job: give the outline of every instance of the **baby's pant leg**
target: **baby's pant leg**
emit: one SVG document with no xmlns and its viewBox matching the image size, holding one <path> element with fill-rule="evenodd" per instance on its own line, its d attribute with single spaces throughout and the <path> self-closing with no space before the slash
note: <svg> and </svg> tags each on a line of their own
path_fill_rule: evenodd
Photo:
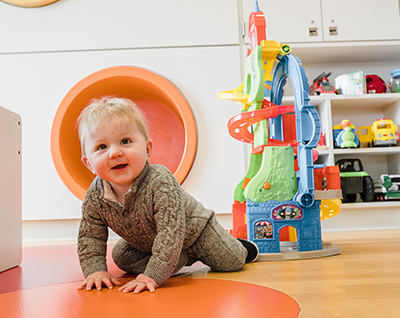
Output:
<svg viewBox="0 0 400 318">
<path fill-rule="evenodd" d="M 115 263 L 120 269 L 128 273 L 137 274 L 143 273 L 151 256 L 150 253 L 143 252 L 136 249 L 124 240 L 120 238 L 115 245 L 112 251 L 112 256 Z"/>
<path fill-rule="evenodd" d="M 201 235 L 194 243 L 193 245 L 186 250 L 189 256 L 189 259 L 196 259 L 201 261 L 210 267 L 212 271 L 227 272 L 240 270 L 245 263 L 247 252 L 241 243 L 223 228 L 217 221 L 214 215 L 208 222 Z"/>
<path fill-rule="evenodd" d="M 144 272 L 148 262 L 152 254 L 140 251 L 136 249 L 124 240 L 120 239 L 115 245 L 112 251 L 112 256 L 115 263 L 120 269 L 128 273 L 135 274 L 140 274 Z M 186 265 L 188 261 L 188 257 L 185 251 L 182 251 L 181 255 L 175 270 L 174 273 L 178 272 L 180 269 Z"/>
</svg>

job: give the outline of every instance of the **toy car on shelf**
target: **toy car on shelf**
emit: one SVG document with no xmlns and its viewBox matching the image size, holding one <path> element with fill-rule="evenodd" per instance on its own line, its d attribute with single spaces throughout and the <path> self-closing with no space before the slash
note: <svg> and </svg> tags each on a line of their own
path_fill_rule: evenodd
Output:
<svg viewBox="0 0 400 318">
<path fill-rule="evenodd" d="M 375 198 L 377 201 L 394 200 L 400 200 L 400 175 L 394 175 L 382 174 L 379 179 L 374 180 L 374 184 Z"/>
<path fill-rule="evenodd" d="M 340 124 L 334 126 L 333 129 L 334 148 L 358 148 L 360 145 L 359 139 L 355 133 L 355 126 L 351 124 L 350 120 L 345 119 L 340 122 Z"/>
<path fill-rule="evenodd" d="M 342 191 L 343 203 L 348 203 L 355 202 L 357 198 L 357 194 L 360 194 L 361 199 L 365 202 L 369 202 L 374 200 L 374 183 L 372 178 L 364 171 L 363 166 L 360 159 L 339 159 L 335 164 L 339 166 L 340 171 L 341 187 Z"/>
<path fill-rule="evenodd" d="M 359 127 L 359 138 L 360 142 L 364 142 L 368 143 L 368 146 L 378 147 L 381 146 L 396 146 L 396 139 L 398 138 L 397 131 L 397 125 L 395 125 L 391 119 L 383 118 L 377 120 L 370 126 L 365 126 Z"/>
<path fill-rule="evenodd" d="M 310 95 L 333 94 L 336 94 L 334 86 L 330 84 L 328 78 L 331 74 L 331 72 L 328 73 L 324 72 L 317 77 L 313 80 L 313 84 L 311 85 L 310 86 Z"/>
</svg>

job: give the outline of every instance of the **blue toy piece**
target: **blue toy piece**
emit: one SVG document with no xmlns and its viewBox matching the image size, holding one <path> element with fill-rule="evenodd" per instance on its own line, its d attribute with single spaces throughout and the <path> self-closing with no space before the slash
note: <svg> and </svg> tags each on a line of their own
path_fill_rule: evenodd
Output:
<svg viewBox="0 0 400 318">
<path fill-rule="evenodd" d="M 297 201 L 271 201 L 259 203 L 255 203 L 248 199 L 247 202 L 248 228 L 249 238 L 258 245 L 260 253 L 280 253 L 281 250 L 279 237 L 281 229 L 290 226 L 296 229 L 298 242 L 297 249 L 299 252 L 308 251 L 321 250 L 322 248 L 320 211 L 319 207 L 320 201 L 316 201 L 313 207 L 305 208 Z"/>
<path fill-rule="evenodd" d="M 314 106 L 310 104 L 309 87 L 304 69 L 299 58 L 290 54 L 282 58 L 276 68 L 273 81 L 271 96 L 271 102 L 276 105 L 280 105 L 283 97 L 283 88 L 286 83 L 286 78 L 289 77 L 294 88 L 295 106 L 296 128 L 299 169 L 298 174 L 298 190 L 294 198 L 306 207 L 314 205 L 313 193 L 314 187 L 313 169 L 314 171 L 312 150 L 317 147 L 320 137 L 322 128 L 319 115 Z M 274 131 L 270 134 L 278 137 L 281 131 Z M 281 123 L 273 125 L 275 129 L 281 127 Z M 274 121 L 281 120 L 281 118 L 271 119 Z"/>
<path fill-rule="evenodd" d="M 322 250 L 320 210 L 320 200 L 314 200 L 314 170 L 312 149 L 317 146 L 321 132 L 321 125 L 319 116 L 314 106 L 309 104 L 309 88 L 304 70 L 299 59 L 293 55 L 289 54 L 281 58 L 276 68 L 272 83 L 271 96 L 271 102 L 280 106 L 283 95 L 283 88 L 286 83 L 286 78 L 289 77 L 295 90 L 295 107 L 298 160 L 299 169 L 297 173 L 297 191 L 290 200 L 284 201 L 271 200 L 267 202 L 254 203 L 248 198 L 246 204 L 248 238 L 257 244 L 261 253 L 280 253 L 279 231 L 286 226 L 291 226 L 296 229 L 298 240 L 297 251 L 305 251 Z M 282 116 L 271 118 L 270 133 L 272 138 L 283 140 L 282 120 Z M 296 218 L 282 219 L 277 218 L 274 214 L 286 207 L 299 212 Z M 273 236 L 261 238 L 257 230 L 260 223 L 268 222 Z"/>
</svg>

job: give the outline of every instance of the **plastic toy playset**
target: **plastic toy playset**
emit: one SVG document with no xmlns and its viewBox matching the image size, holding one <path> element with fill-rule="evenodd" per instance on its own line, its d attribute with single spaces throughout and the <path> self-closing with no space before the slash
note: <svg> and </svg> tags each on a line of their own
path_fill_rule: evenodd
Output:
<svg viewBox="0 0 400 318">
<path fill-rule="evenodd" d="M 229 134 L 237 140 L 251 144 L 252 150 L 247 173 L 237 186 L 234 193 L 233 216 L 233 236 L 246 238 L 257 244 L 261 253 L 260 260 L 310 258 L 338 254 L 340 249 L 322 243 L 321 234 L 321 219 L 332 217 L 340 212 L 341 196 L 339 170 L 337 166 L 327 166 L 313 163 L 319 155 L 315 149 L 321 137 L 321 124 L 319 115 L 314 106 L 310 104 L 309 87 L 301 62 L 297 57 L 290 54 L 291 49 L 288 45 L 266 40 L 266 23 L 263 12 L 259 10 L 258 1 L 255 1 L 255 7 L 249 18 L 249 27 L 250 49 L 247 57 L 244 83 L 234 90 L 218 93 L 221 99 L 234 100 L 242 105 L 242 112 L 230 119 L 228 125 Z M 282 99 L 287 78 L 291 79 L 295 97 L 295 105 L 281 105 Z M 284 236 L 290 240 L 289 248 L 285 250 Z"/>
</svg>

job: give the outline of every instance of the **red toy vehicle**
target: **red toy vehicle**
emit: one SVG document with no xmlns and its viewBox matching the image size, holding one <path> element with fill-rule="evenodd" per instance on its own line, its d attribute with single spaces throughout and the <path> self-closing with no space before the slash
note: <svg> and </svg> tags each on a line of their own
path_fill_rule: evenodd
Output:
<svg viewBox="0 0 400 318">
<path fill-rule="evenodd" d="M 328 73 L 324 72 L 317 77 L 313 80 L 313 84 L 310 87 L 310 95 L 331 94 L 335 94 L 335 86 L 331 85 L 328 79 L 328 78 L 331 74 L 331 72 Z"/>
</svg>

